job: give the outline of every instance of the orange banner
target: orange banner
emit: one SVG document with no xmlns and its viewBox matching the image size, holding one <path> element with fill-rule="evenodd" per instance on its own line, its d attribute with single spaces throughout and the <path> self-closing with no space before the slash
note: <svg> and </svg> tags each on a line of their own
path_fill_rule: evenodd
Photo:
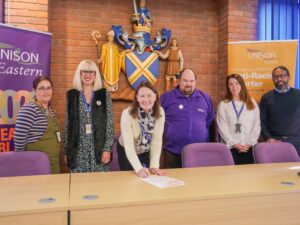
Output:
<svg viewBox="0 0 300 225">
<path fill-rule="evenodd" d="M 242 42 L 228 42 L 228 74 L 236 73 L 241 75 L 244 79 L 247 87 L 252 97 L 258 102 L 263 94 L 273 89 L 274 89 L 272 78 L 272 70 L 276 67 L 281 65 L 287 67 L 290 72 L 290 86 L 294 87 L 294 77 L 296 65 L 297 44 L 298 44 L 297 40 L 289 40 L 285 41 L 264 41 Z"/>
</svg>

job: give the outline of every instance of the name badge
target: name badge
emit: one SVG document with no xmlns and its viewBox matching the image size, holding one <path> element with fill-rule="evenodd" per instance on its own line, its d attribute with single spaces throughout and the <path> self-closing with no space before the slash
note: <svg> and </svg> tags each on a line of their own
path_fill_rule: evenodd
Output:
<svg viewBox="0 0 300 225">
<path fill-rule="evenodd" d="M 92 133 L 92 129 L 91 124 L 86 124 L 86 134 L 91 134 Z"/>
<path fill-rule="evenodd" d="M 61 135 L 60 131 L 57 131 L 56 133 L 57 141 L 60 142 L 61 142 Z"/>
</svg>

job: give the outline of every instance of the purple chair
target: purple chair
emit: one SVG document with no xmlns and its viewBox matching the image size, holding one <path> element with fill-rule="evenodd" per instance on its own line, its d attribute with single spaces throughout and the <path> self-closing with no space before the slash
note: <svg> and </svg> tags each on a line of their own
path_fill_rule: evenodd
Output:
<svg viewBox="0 0 300 225">
<path fill-rule="evenodd" d="M 50 174 L 51 172 L 51 168 L 50 161 L 48 155 L 42 152 L 36 151 L 29 151 L 15 152 L 6 152 L 0 153 L 0 177 L 23 176 L 31 175 L 35 175 Z"/>
<path fill-rule="evenodd" d="M 219 143 L 194 143 L 192 144 L 187 145 L 183 148 L 182 155 L 182 164 L 183 168 L 196 167 L 218 166 L 229 165 L 234 165 L 234 163 L 232 155 L 230 151 L 225 144 Z"/>
<path fill-rule="evenodd" d="M 111 171 L 118 171 L 120 170 L 119 166 L 118 157 L 117 147 L 118 141 L 120 135 L 115 135 L 112 149 L 112 161 L 110 163 L 110 167 Z"/>
<path fill-rule="evenodd" d="M 297 152 L 295 148 L 292 144 L 285 142 L 271 142 L 273 143 L 267 142 L 263 142 L 265 143 L 260 143 L 255 146 L 254 151 L 254 158 L 256 163 L 270 163 L 291 162 L 299 162 L 300 160 L 300 159 Z"/>
</svg>

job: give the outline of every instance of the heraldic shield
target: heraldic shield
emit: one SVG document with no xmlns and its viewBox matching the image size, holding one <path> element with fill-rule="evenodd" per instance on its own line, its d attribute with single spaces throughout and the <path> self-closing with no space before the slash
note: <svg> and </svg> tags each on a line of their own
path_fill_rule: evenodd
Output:
<svg viewBox="0 0 300 225">
<path fill-rule="evenodd" d="M 158 56 L 156 53 L 148 52 L 144 52 L 141 54 L 136 53 L 138 52 L 129 52 L 131 53 L 126 53 L 125 61 L 126 67 L 126 75 L 129 82 L 132 87 L 132 88 L 136 90 L 139 84 L 147 79 L 150 83 L 155 84 L 156 82 L 158 77 L 159 65 L 158 60 Z"/>
</svg>

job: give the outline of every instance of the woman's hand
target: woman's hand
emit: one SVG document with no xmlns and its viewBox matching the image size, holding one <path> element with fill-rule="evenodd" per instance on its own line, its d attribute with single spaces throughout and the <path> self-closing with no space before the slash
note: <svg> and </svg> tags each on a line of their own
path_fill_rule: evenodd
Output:
<svg viewBox="0 0 300 225">
<path fill-rule="evenodd" d="M 253 145 L 247 144 L 244 145 L 247 152 L 249 151 L 252 146 Z"/>
<path fill-rule="evenodd" d="M 150 174 L 149 169 L 144 167 L 142 167 L 137 173 L 138 177 L 145 178 L 147 178 Z"/>
<path fill-rule="evenodd" d="M 246 146 L 238 143 L 232 146 L 234 147 L 234 148 L 238 150 L 239 153 L 244 153 L 248 151 L 249 150 L 245 147 Z"/>
<path fill-rule="evenodd" d="M 163 171 L 157 168 L 151 168 L 150 171 L 150 173 L 155 175 L 162 176 L 166 175 L 166 172 Z"/>
<path fill-rule="evenodd" d="M 102 164 L 106 164 L 109 163 L 111 155 L 111 152 L 105 151 L 103 151 L 101 161 Z"/>
</svg>

